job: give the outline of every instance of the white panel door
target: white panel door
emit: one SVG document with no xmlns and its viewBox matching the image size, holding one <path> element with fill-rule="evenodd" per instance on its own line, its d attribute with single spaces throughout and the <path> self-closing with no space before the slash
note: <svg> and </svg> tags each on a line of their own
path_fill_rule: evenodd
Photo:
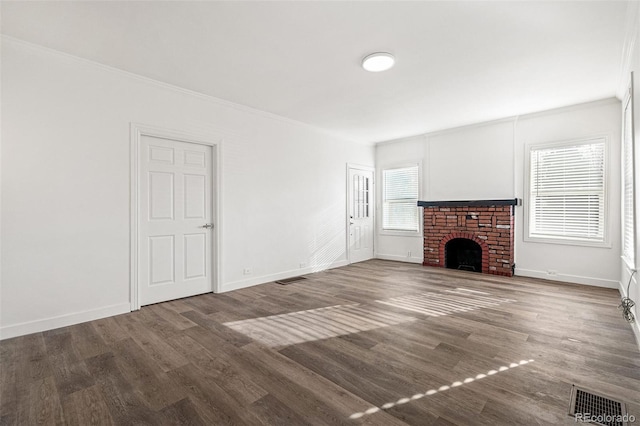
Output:
<svg viewBox="0 0 640 426">
<path fill-rule="evenodd" d="M 212 291 L 212 239 L 214 230 L 212 220 L 212 147 L 143 135 L 140 148 L 139 246 L 139 274 L 140 304 L 145 305 L 195 295 Z"/>
<path fill-rule="evenodd" d="M 348 168 L 348 197 L 349 255 L 349 259 L 350 263 L 358 262 L 373 258 L 374 254 L 373 245 L 374 219 L 373 213 L 374 209 L 373 196 L 374 192 L 373 187 L 373 171 L 355 168 Z"/>
</svg>

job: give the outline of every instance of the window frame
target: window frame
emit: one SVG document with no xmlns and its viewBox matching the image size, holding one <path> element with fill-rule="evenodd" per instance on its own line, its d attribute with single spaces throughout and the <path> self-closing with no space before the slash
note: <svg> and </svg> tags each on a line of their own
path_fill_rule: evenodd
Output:
<svg viewBox="0 0 640 426">
<path fill-rule="evenodd" d="M 635 270 L 637 257 L 636 246 L 637 212 L 636 201 L 636 183 L 635 148 L 634 138 L 635 139 L 634 117 L 633 116 L 635 107 L 633 97 L 633 73 L 631 73 L 631 81 L 626 95 L 622 103 L 621 150 L 621 168 L 622 174 L 621 187 L 621 257 L 623 261 L 629 269 Z M 626 224 L 627 205 L 626 192 L 626 177 L 627 173 L 626 166 L 627 155 L 629 156 L 631 187 L 631 250 L 633 257 L 628 257 L 625 248 L 626 235 L 627 231 Z M 629 126 L 630 140 L 626 140 L 626 133 L 627 125 Z M 627 109 L 629 109 L 629 113 L 630 119 L 627 124 Z M 630 148 L 630 152 L 626 151 Z"/>
<path fill-rule="evenodd" d="M 380 193 L 378 198 L 380 201 L 378 219 L 378 230 L 380 235 L 391 236 L 418 237 L 423 237 L 423 221 L 420 213 L 420 209 L 417 204 L 420 199 L 422 186 L 422 163 L 402 163 L 400 164 L 396 164 L 386 165 L 380 168 L 379 183 Z M 417 168 L 418 182 L 416 201 L 416 205 L 417 230 L 401 230 L 385 229 L 384 226 L 385 181 L 384 172 L 388 170 L 402 169 L 415 167 Z"/>
<path fill-rule="evenodd" d="M 591 247 L 611 248 L 610 233 L 611 222 L 609 211 L 609 203 L 610 183 L 609 179 L 610 169 L 610 134 L 597 134 L 590 136 L 581 138 L 544 143 L 540 143 L 528 144 L 526 148 L 524 182 L 525 207 L 524 212 L 524 227 L 523 238 L 525 242 Z M 603 241 L 592 241 L 568 237 L 548 236 L 550 237 L 531 236 L 531 209 L 532 205 L 531 194 L 531 164 L 533 151 L 545 149 L 566 147 L 578 145 L 586 145 L 602 141 L 604 144 L 604 158 L 603 195 Z"/>
</svg>

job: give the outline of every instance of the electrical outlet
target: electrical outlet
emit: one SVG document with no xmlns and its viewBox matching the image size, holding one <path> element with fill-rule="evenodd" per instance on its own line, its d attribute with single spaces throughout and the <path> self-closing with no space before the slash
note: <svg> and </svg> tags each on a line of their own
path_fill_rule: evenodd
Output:
<svg viewBox="0 0 640 426">
<path fill-rule="evenodd" d="M 246 275 L 250 275 L 252 272 L 251 268 L 244 268 L 243 270 L 243 274 Z"/>
<path fill-rule="evenodd" d="M 305 262 L 301 262 L 299 265 L 300 268 L 305 268 L 307 265 L 307 263 Z"/>
<path fill-rule="evenodd" d="M 407 252 L 407 257 L 410 258 L 412 254 L 412 252 L 410 251 Z"/>
</svg>

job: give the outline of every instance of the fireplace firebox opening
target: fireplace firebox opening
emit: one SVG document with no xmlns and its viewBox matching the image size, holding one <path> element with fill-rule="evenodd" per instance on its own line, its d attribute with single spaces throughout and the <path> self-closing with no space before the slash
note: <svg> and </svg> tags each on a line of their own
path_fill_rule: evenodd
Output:
<svg viewBox="0 0 640 426">
<path fill-rule="evenodd" d="M 472 240 L 464 238 L 455 238 L 448 241 L 445 245 L 445 267 L 447 268 L 482 273 L 482 249 L 479 244 Z"/>
</svg>

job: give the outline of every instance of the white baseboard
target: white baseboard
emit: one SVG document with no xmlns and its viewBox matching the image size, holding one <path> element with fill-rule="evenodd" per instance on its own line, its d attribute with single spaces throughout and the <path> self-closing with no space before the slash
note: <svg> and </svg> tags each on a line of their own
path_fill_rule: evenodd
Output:
<svg viewBox="0 0 640 426">
<path fill-rule="evenodd" d="M 636 341 L 636 343 L 640 349 L 640 318 L 638 318 L 638 314 L 636 309 L 634 312 L 635 320 L 634 322 L 630 323 L 632 330 L 633 330 Z M 626 297 L 626 288 L 620 281 L 619 283 L 619 287 L 618 287 L 621 297 Z"/>
<path fill-rule="evenodd" d="M 401 256 L 402 255 L 382 254 L 377 253 L 374 258 L 385 260 L 397 261 L 402 262 L 422 264 L 423 263 L 423 259 L 421 258 Z"/>
<path fill-rule="evenodd" d="M 265 275 L 223 284 L 222 287 L 221 293 L 236 290 L 279 280 L 326 270 L 344 266 L 349 264 L 347 260 L 342 260 L 320 265 L 316 265 L 304 268 L 291 270 L 269 275 Z"/>
<path fill-rule="evenodd" d="M 0 328 L 0 340 L 12 338 L 33 333 L 45 331 L 81 323 L 130 312 L 132 307 L 129 302 L 125 303 L 112 305 L 96 309 L 68 314 L 50 318 L 32 321 L 6 326 Z"/>
<path fill-rule="evenodd" d="M 585 285 L 617 289 L 619 288 L 619 281 L 596 278 L 564 274 L 550 275 L 543 271 L 522 269 L 516 267 L 515 272 L 515 276 L 520 276 L 566 282 Z"/>
<path fill-rule="evenodd" d="M 0 327 L 0 340 L 16 337 L 33 333 L 45 331 L 121 314 L 131 312 L 131 304 L 129 302 L 121 304 L 113 305 L 101 308 L 49 318 Z M 348 261 L 343 260 L 333 262 L 321 265 L 316 265 L 305 268 L 292 270 L 270 275 L 262 276 L 244 280 L 223 284 L 221 292 L 225 292 L 257 285 L 278 280 L 348 265 Z"/>
</svg>

